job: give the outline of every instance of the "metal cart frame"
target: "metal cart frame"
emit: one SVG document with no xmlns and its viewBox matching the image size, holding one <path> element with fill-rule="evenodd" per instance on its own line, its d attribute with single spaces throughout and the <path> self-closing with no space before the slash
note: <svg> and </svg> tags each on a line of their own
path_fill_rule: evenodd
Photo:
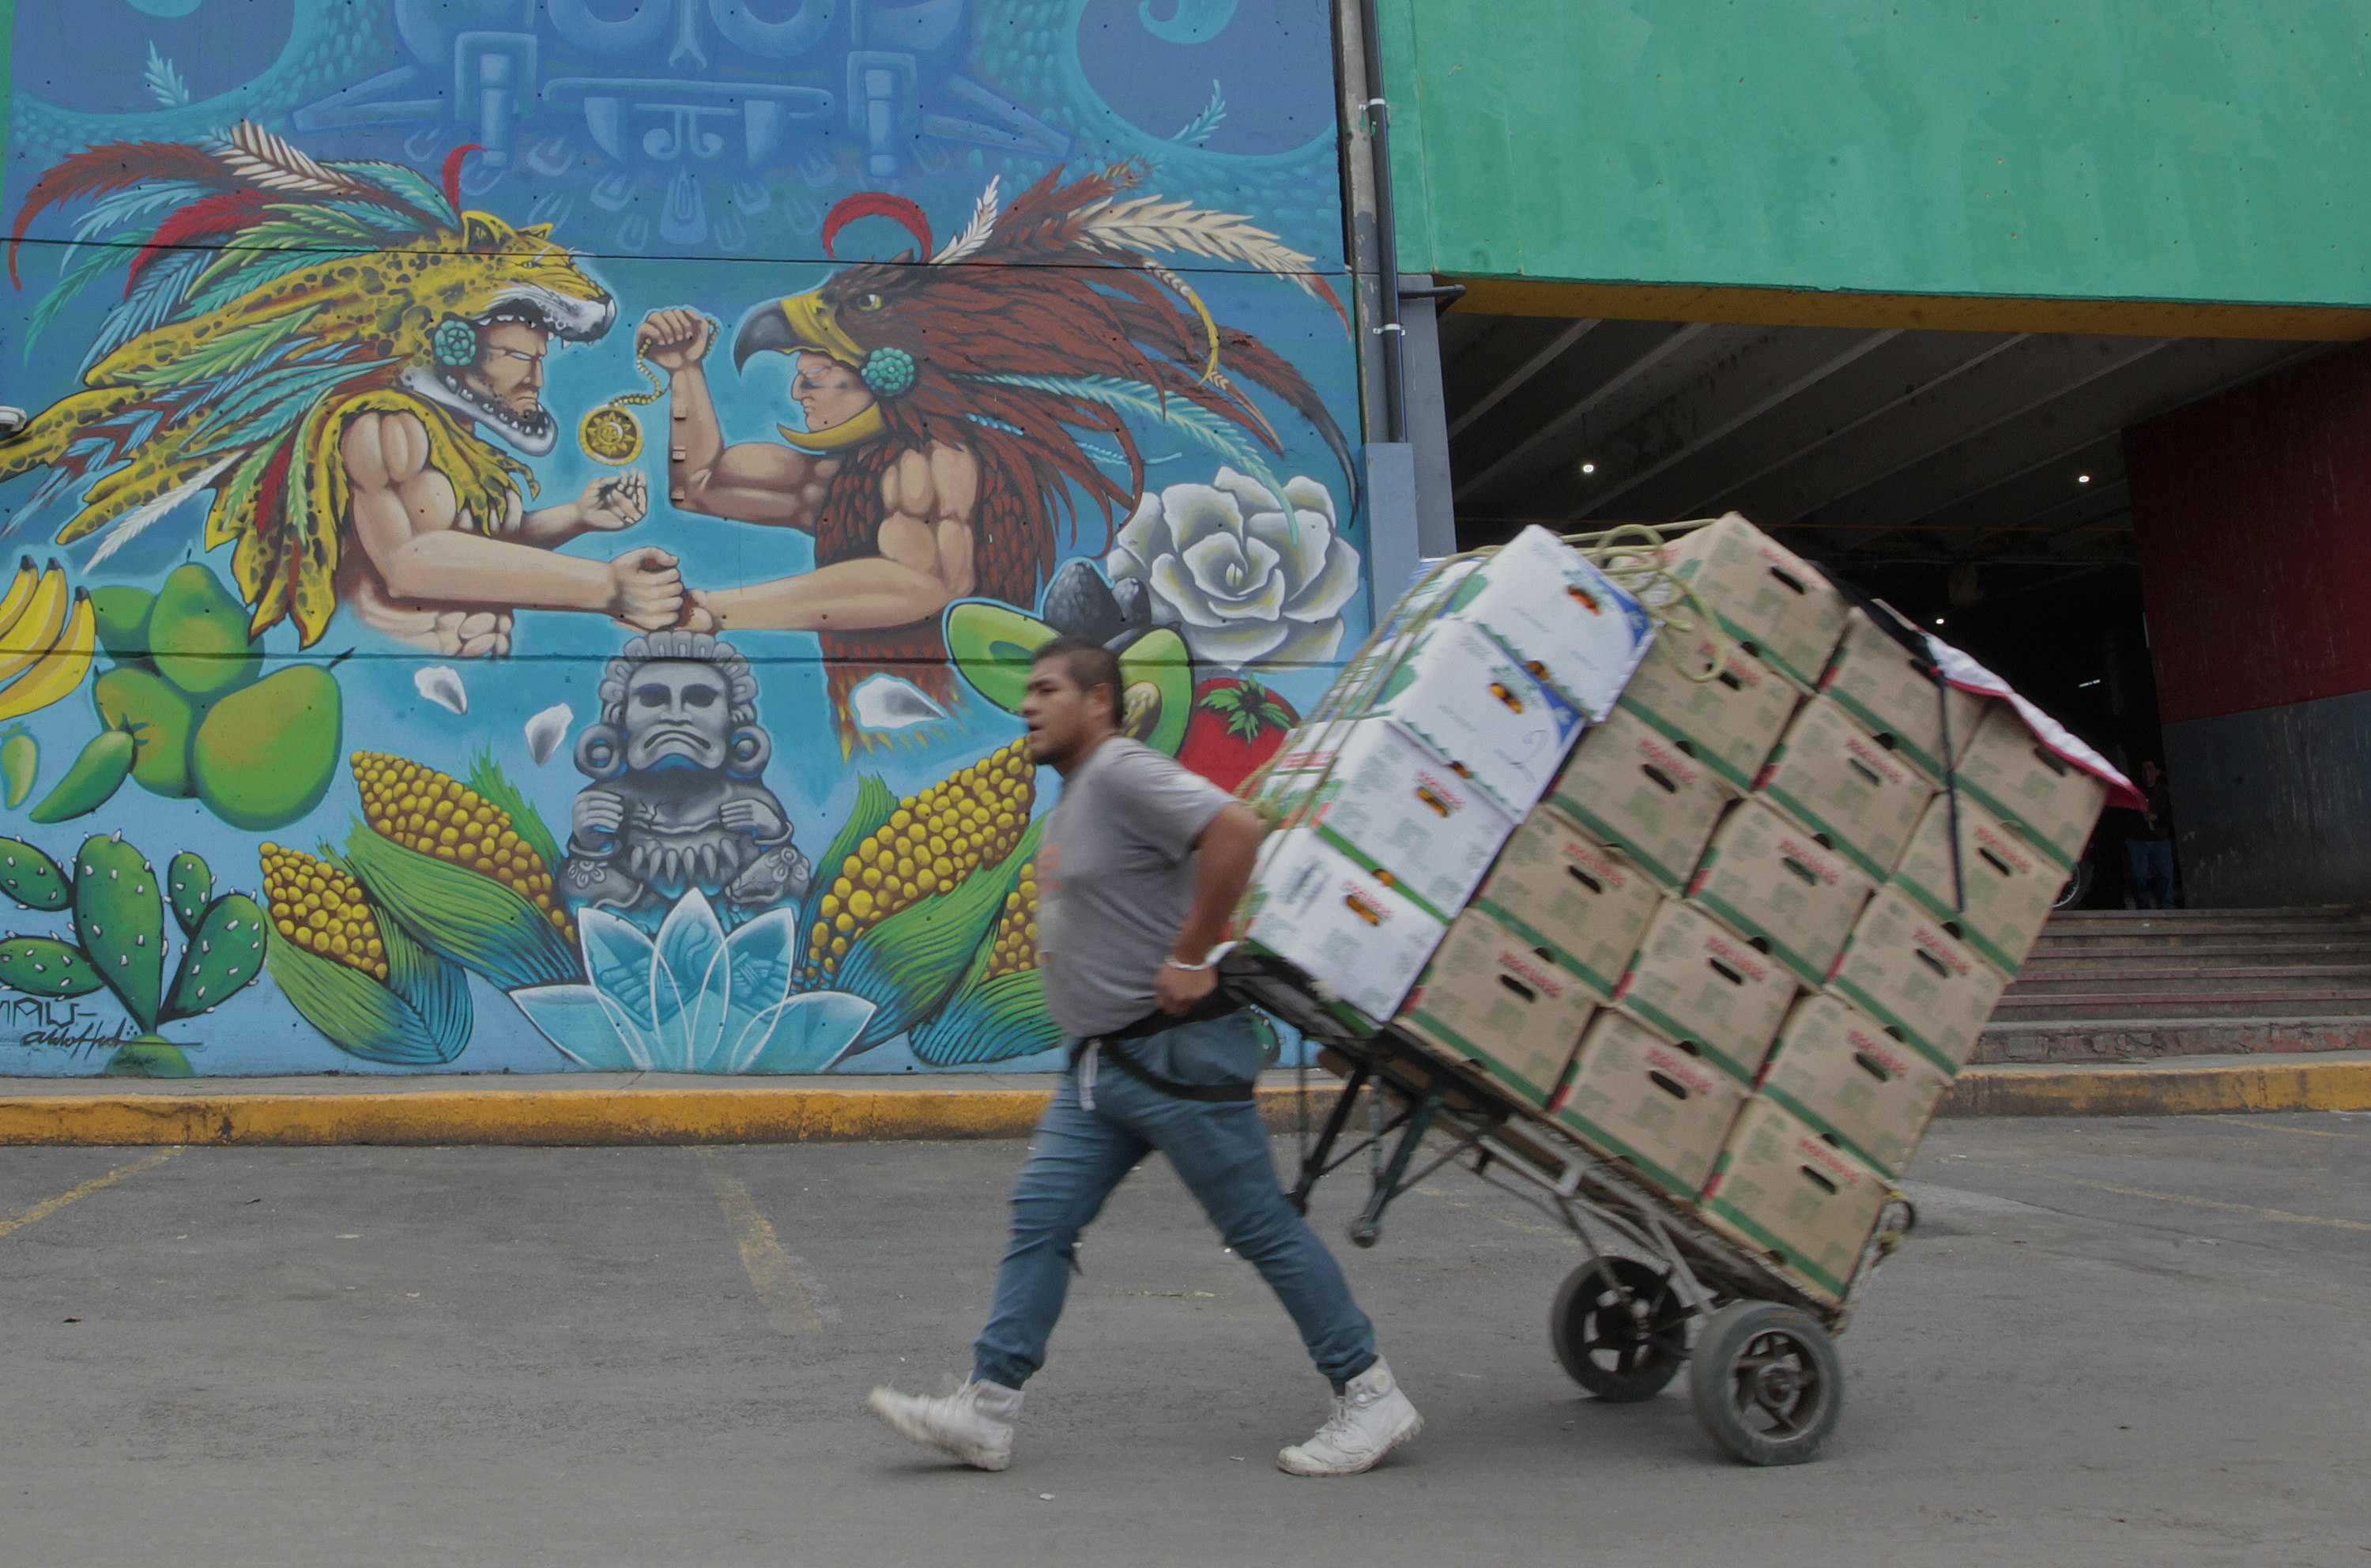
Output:
<svg viewBox="0 0 2371 1568">
<path fill-rule="evenodd" d="M 1579 1386 L 1609 1403 L 1650 1399 L 1687 1366 L 1694 1412 L 1711 1435 L 1741 1460 L 1758 1465 L 1800 1463 L 1815 1458 L 1840 1413 L 1844 1377 L 1833 1339 L 1844 1332 L 1874 1270 L 1914 1228 L 1914 1206 L 1897 1193 L 1889 1198 L 1839 1301 L 1811 1294 L 1618 1161 L 1599 1155 L 1474 1069 L 1386 1028 L 1371 1033 L 1352 1023 L 1289 963 L 1238 949 L 1222 962 L 1222 982 L 1232 994 L 1290 1024 L 1323 1048 L 1322 1064 L 1346 1080 L 1311 1141 L 1305 1124 L 1292 1201 L 1304 1214 L 1317 1182 L 1366 1154 L 1370 1160 L 1368 1198 L 1347 1229 L 1355 1246 L 1373 1247 L 1394 1201 L 1452 1163 L 1541 1210 L 1580 1241 L 1588 1256 L 1561 1286 L 1550 1314 L 1550 1340 L 1560 1363 Z M 1363 1097 L 1368 1125 L 1352 1128 Z"/>
</svg>

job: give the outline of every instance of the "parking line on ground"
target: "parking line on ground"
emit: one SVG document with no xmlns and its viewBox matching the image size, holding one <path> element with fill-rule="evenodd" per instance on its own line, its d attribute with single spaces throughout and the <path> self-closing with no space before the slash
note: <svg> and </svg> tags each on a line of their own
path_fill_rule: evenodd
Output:
<svg viewBox="0 0 2371 1568">
<path fill-rule="evenodd" d="M 117 1169 L 29 1206 L 0 1222 L 0 1239 L 54 1213 L 83 1197 L 152 1169 L 183 1151 L 180 1147 L 161 1149 L 133 1163 Z"/>
<path fill-rule="evenodd" d="M 2250 1131 L 2327 1137 L 2354 1141 L 2366 1141 L 2363 1134 L 2299 1127 L 2266 1122 L 2261 1117 L 2210 1115 L 2201 1119 L 2243 1127 Z"/>
<path fill-rule="evenodd" d="M 806 1263 L 782 1248 L 772 1226 L 757 1206 L 744 1181 L 714 1167 L 717 1150 L 698 1146 L 689 1151 L 708 1164 L 705 1173 L 736 1245 L 747 1277 L 767 1309 L 769 1323 L 780 1333 L 821 1331 L 827 1322 L 838 1322 L 839 1314 Z"/>
</svg>

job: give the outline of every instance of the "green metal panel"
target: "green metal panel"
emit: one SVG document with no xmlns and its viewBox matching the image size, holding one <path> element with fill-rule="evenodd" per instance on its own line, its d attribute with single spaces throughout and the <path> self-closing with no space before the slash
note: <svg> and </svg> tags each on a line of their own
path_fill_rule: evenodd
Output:
<svg viewBox="0 0 2371 1568">
<path fill-rule="evenodd" d="M 2371 191 L 2371 13 L 2356 0 L 2295 0 L 2255 7 L 2215 0 L 1382 0 L 1405 271 L 1470 275 L 1956 294 L 2358 306 L 2371 302 L 2371 260 L 2361 230 Z"/>
</svg>

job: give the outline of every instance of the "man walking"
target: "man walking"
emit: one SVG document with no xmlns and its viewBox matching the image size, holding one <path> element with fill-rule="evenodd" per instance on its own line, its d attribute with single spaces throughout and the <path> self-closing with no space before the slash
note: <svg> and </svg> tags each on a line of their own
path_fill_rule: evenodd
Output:
<svg viewBox="0 0 2371 1568">
<path fill-rule="evenodd" d="M 2152 757 L 2141 762 L 2141 789 L 2146 802 L 2145 810 L 2123 810 L 2127 867 L 2136 908 L 2172 909 L 2175 873 L 2169 795 L 2164 770 Z"/>
<path fill-rule="evenodd" d="M 1335 1261 L 1281 1193 L 1253 1090 L 1265 1053 L 1247 1016 L 1218 992 L 1209 954 L 1248 883 L 1263 827 L 1250 810 L 1162 755 L 1118 734 L 1120 670 L 1107 649 L 1065 637 L 1038 651 L 1022 708 L 1034 759 L 1065 780 L 1038 853 L 1040 966 L 1050 1013 L 1072 1041 L 1072 1066 L 1044 1115 L 1012 1196 L 1012 1225 L 988 1324 L 976 1342 L 973 1378 L 954 1394 L 933 1400 L 875 1388 L 869 1407 L 898 1432 L 985 1470 L 1006 1469 L 1025 1380 L 1038 1369 L 1065 1298 L 1078 1237 L 1124 1176 L 1152 1148 L 1164 1153 L 1231 1248 L 1258 1269 L 1293 1319 L 1315 1364 L 1336 1391 L 1335 1413 L 1310 1440 L 1279 1452 L 1279 1468 L 1306 1477 L 1360 1473 L 1419 1431 L 1422 1420 L 1374 1349 L 1372 1331 Z"/>
</svg>

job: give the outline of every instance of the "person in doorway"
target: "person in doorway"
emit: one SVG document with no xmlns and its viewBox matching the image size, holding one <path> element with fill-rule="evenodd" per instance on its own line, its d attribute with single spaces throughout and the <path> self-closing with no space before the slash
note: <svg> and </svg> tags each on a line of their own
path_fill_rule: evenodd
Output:
<svg viewBox="0 0 2371 1568">
<path fill-rule="evenodd" d="M 2145 759 L 2140 766 L 2140 787 L 2147 803 L 2145 810 L 2125 810 L 2124 840 L 2130 884 L 2137 908 L 2173 909 L 2174 865 L 2169 795 L 2164 770 L 2155 759 Z"/>
<path fill-rule="evenodd" d="M 1163 1152 L 1232 1251 L 1255 1266 L 1294 1320 L 1312 1357 L 1335 1391 L 1335 1412 L 1311 1439 L 1279 1452 L 1279 1468 L 1303 1477 L 1359 1474 L 1419 1432 L 1422 1420 L 1375 1349 L 1373 1332 L 1336 1262 L 1281 1191 L 1253 1090 L 1265 1051 L 1246 1014 L 1217 990 L 1211 951 L 1248 883 L 1263 826 L 1246 807 L 1161 754 L 1118 734 L 1122 682 L 1116 657 L 1102 646 L 1065 637 L 1038 651 L 1021 709 L 1034 758 L 1064 779 L 1038 855 L 1041 971 L 1050 1013 L 1070 1039 L 1072 1065 L 1043 1117 L 1013 1191 L 1012 1228 L 988 1323 L 975 1343 L 973 1377 L 953 1395 L 926 1399 L 876 1387 L 868 1405 L 896 1432 L 986 1470 L 1006 1469 L 1025 1380 L 1040 1367 L 1065 1298 L 1079 1237 L 1122 1179 L 1151 1150 Z"/>
</svg>

